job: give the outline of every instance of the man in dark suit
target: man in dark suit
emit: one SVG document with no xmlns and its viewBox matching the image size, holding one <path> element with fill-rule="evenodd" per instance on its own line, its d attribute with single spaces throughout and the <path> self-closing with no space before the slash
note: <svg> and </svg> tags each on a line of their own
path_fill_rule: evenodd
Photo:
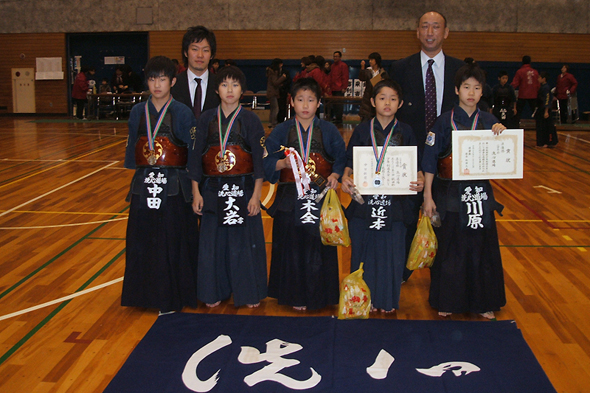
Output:
<svg viewBox="0 0 590 393">
<path fill-rule="evenodd" d="M 196 26 L 188 29 L 183 38 L 182 47 L 182 52 L 184 63 L 187 69 L 176 76 L 176 82 L 171 91 L 173 98 L 178 101 L 183 103 L 192 109 L 197 120 L 201 113 L 208 109 L 214 108 L 219 105 L 219 98 L 215 90 L 215 77 L 208 69 L 210 60 L 215 56 L 216 50 L 216 41 L 215 34 L 210 30 L 202 26 Z M 198 106 L 194 104 L 196 97 L 200 101 Z"/>
<path fill-rule="evenodd" d="M 442 113 L 451 110 L 457 99 L 455 92 L 454 77 L 459 68 L 465 64 L 462 60 L 445 55 L 442 50 L 442 46 L 449 33 L 446 18 L 438 12 L 428 12 L 419 19 L 417 31 L 417 37 L 421 45 L 421 51 L 406 58 L 394 62 L 391 69 L 390 77 L 399 83 L 402 88 L 404 104 L 398 111 L 396 115 L 400 121 L 410 124 L 416 136 L 421 152 L 424 147 L 424 141 L 429 130 L 426 124 L 425 86 L 429 59 L 435 60 L 432 66 L 436 83 L 437 103 L 436 117 Z"/>
<path fill-rule="evenodd" d="M 418 142 L 419 157 L 421 157 L 427 134 L 434 123 L 434 119 L 444 112 L 451 110 L 457 99 L 455 91 L 454 77 L 459 68 L 465 64 L 462 60 L 445 55 L 442 50 L 442 46 L 449 33 L 446 18 L 438 12 L 426 12 L 419 20 L 417 30 L 417 37 L 421 45 L 421 51 L 406 58 L 394 62 L 391 68 L 390 77 L 399 83 L 402 88 L 404 105 L 396 113 L 397 118 L 411 126 Z M 420 193 L 414 197 L 408 198 L 415 220 L 407 225 L 406 246 L 408 254 L 415 233 L 419 212 L 422 201 L 422 194 Z M 427 111 L 427 82 L 429 72 L 434 77 L 435 91 L 430 90 L 429 103 L 431 109 Z M 412 271 L 405 269 L 403 281 L 408 279 Z"/>
</svg>

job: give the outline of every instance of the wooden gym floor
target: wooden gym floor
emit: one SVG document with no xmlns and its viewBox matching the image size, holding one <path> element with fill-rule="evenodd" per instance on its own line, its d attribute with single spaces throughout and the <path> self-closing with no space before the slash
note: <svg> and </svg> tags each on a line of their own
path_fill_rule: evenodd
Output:
<svg viewBox="0 0 590 393">
<path fill-rule="evenodd" d="M 122 168 L 127 130 L 125 122 L 82 122 L 0 117 L 0 392 L 102 392 L 157 317 L 157 310 L 120 307 L 120 297 L 125 259 L 125 234 L 128 204 L 124 201 L 133 172 Z M 497 314 L 498 319 L 515 321 L 558 392 L 586 392 L 590 382 L 590 133 L 587 124 L 558 128 L 560 143 L 555 149 L 535 148 L 535 131 L 527 130 L 525 134 L 525 179 L 493 181 L 497 200 L 505 205 L 504 217 L 497 217 L 507 294 L 507 306 Z M 438 320 L 437 312 L 428 306 L 429 271 L 417 271 L 402 288 L 401 309 L 392 315 L 374 314 L 374 318 Z M 230 299 L 214 310 L 202 306 L 184 312 L 258 315 L 323 316 L 336 314 L 335 307 L 315 312 L 296 312 L 267 298 L 258 309 L 235 308 Z M 341 276 L 349 272 L 349 250 L 340 248 Z M 272 220 L 263 216 L 269 259 Z M 452 315 L 453 320 L 484 320 L 477 315 Z M 262 199 L 270 198 L 273 189 L 266 182 Z M 345 125 L 343 134 L 348 141 L 352 128 Z M 349 200 L 343 196 L 342 201 L 345 206 Z"/>
</svg>

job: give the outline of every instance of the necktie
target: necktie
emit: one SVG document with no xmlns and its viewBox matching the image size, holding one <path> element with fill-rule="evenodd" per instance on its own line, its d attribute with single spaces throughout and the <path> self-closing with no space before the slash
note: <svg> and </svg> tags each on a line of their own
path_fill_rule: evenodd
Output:
<svg viewBox="0 0 590 393">
<path fill-rule="evenodd" d="M 425 90 L 425 118 L 426 132 L 430 131 L 434 123 L 437 116 L 437 102 L 436 85 L 433 71 L 432 66 L 435 60 L 431 59 L 428 62 L 428 68 L 426 73 Z"/>
<path fill-rule="evenodd" d="M 197 81 L 197 86 L 195 91 L 193 111 L 196 119 L 200 118 L 201 112 L 201 102 L 202 98 L 201 79 L 199 78 L 195 78 L 196 83 Z"/>
</svg>

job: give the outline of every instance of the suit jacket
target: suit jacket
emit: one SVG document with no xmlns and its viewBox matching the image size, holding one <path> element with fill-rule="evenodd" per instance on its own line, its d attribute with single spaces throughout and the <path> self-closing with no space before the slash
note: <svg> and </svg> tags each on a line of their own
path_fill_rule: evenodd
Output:
<svg viewBox="0 0 590 393">
<path fill-rule="evenodd" d="M 176 83 L 171 89 L 171 93 L 174 99 L 188 106 L 192 112 L 193 107 L 189 90 L 189 86 L 187 74 L 186 70 L 176 76 Z M 220 103 L 219 97 L 215 91 L 215 76 L 209 71 L 209 75 L 204 105 L 201 112 L 203 112 L 209 109 L 216 108 Z"/>
<path fill-rule="evenodd" d="M 425 96 L 420 52 L 393 63 L 389 76 L 394 80 L 399 83 L 402 89 L 404 103 L 395 116 L 402 122 L 409 124 L 412 128 L 418 142 L 419 149 L 423 150 L 427 132 L 425 122 Z M 443 100 L 441 114 L 451 110 L 457 100 L 454 82 L 455 75 L 459 68 L 465 64 L 462 60 L 445 55 L 444 87 Z"/>
</svg>

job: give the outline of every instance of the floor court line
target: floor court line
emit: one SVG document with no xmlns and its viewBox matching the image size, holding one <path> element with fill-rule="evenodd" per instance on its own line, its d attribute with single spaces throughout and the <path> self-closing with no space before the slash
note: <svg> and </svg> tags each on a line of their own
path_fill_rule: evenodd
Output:
<svg viewBox="0 0 590 393">
<path fill-rule="evenodd" d="M 0 317 L 0 321 L 18 316 L 53 305 L 59 303 L 81 296 L 106 287 L 117 283 L 123 281 L 123 277 L 121 277 L 116 279 L 96 286 L 82 291 L 73 293 L 73 294 L 44 303 L 15 312 L 1 316 Z"/>
<path fill-rule="evenodd" d="M 84 157 L 115 146 L 116 145 L 121 144 L 122 140 L 117 142 L 113 143 L 91 151 L 87 153 L 85 153 L 74 159 L 70 159 L 69 161 L 59 163 L 58 165 L 51 166 L 42 170 L 34 172 L 31 174 L 17 179 L 5 184 L 0 185 L 0 189 L 31 177 L 36 176 L 44 172 L 55 169 L 59 167 L 78 160 L 79 158 Z M 115 163 L 119 161 L 115 161 Z"/>
<path fill-rule="evenodd" d="M 57 228 L 68 227 L 72 227 L 76 226 L 89 225 L 100 224 L 104 223 L 120 221 L 129 219 L 126 217 L 119 218 L 104 220 L 87 222 L 79 223 L 61 224 L 51 225 L 39 226 L 17 227 L 0 227 L 0 230 L 20 230 L 41 229 Z"/>
<path fill-rule="evenodd" d="M 48 195 L 60 190 L 97 173 L 110 166 L 119 162 L 115 161 L 94 171 L 90 173 L 68 183 L 39 196 L 21 204 L 13 208 L 0 213 L 0 217 L 1 217 L 33 202 L 43 198 Z"/>
</svg>

